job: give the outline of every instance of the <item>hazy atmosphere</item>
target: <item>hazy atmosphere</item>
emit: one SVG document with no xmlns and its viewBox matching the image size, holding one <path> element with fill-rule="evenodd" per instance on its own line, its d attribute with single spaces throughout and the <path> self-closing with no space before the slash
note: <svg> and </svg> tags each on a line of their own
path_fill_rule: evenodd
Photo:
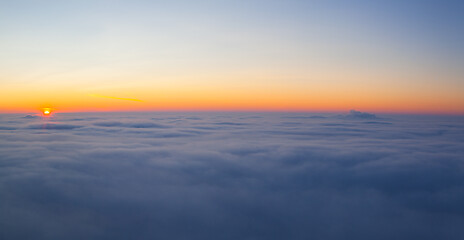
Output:
<svg viewBox="0 0 464 240">
<path fill-rule="evenodd" d="M 97 240 L 101 239 L 236 240 L 463 240 L 464 235 L 464 1 L 442 0 L 176 0 L 168 1 L 130 0 L 0 0 L 0 240 Z"/>
</svg>

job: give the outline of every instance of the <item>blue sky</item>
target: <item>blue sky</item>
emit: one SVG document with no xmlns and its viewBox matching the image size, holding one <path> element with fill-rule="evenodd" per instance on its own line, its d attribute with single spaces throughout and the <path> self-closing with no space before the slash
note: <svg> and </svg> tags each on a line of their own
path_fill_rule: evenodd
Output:
<svg viewBox="0 0 464 240">
<path fill-rule="evenodd" d="M 0 9 L 1 50 L 0 65 L 2 72 L 0 77 L 5 93 L 2 109 L 31 107 L 35 102 L 46 101 L 71 109 L 78 102 L 84 102 L 82 108 L 89 107 L 88 94 L 112 95 L 119 97 L 144 99 L 147 103 L 143 108 L 173 106 L 174 96 L 191 91 L 197 91 L 183 103 L 198 101 L 197 105 L 201 107 L 200 95 L 218 95 L 214 100 L 225 102 L 220 96 L 226 96 L 239 107 L 243 105 L 238 99 L 239 94 L 263 96 L 270 92 L 271 97 L 263 97 L 262 107 L 272 106 L 274 99 L 281 99 L 290 107 L 305 109 L 336 109 L 365 108 L 369 110 L 425 111 L 436 112 L 442 109 L 449 112 L 462 112 L 464 101 L 460 94 L 464 88 L 462 79 L 464 58 L 462 2 L 456 1 L 164 1 L 2 1 Z M 166 99 L 152 97 L 145 89 L 158 89 L 166 93 Z M 44 85 L 53 89 L 48 96 L 43 96 Z M 311 99 L 303 95 L 322 95 Z M 286 88 L 286 93 L 278 92 L 282 87 Z M 410 107 L 400 108 L 401 103 Z"/>
</svg>

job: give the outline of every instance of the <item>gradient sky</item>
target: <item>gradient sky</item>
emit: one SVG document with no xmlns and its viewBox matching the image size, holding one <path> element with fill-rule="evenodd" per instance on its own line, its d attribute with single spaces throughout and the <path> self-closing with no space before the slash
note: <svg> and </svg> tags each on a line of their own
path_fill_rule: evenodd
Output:
<svg viewBox="0 0 464 240">
<path fill-rule="evenodd" d="M 178 110 L 295 110 L 338 111 L 352 109 L 377 112 L 452 113 L 464 114 L 464 6 L 462 1 L 274 1 L 145 1 L 141 0 L 121 1 L 0 1 L 0 112 L 36 111 L 39 107 L 51 107 L 61 111 Z"/>
</svg>

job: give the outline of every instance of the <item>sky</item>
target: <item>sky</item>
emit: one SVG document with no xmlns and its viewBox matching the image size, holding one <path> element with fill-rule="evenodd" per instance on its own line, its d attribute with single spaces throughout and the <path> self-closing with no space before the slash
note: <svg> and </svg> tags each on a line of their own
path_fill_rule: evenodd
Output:
<svg viewBox="0 0 464 240">
<path fill-rule="evenodd" d="M 464 240 L 464 116 L 381 115 L 352 111 L 341 114 L 330 113 L 232 112 L 139 112 L 57 113 L 50 117 L 22 114 L 0 114 L 0 239 L 247 239 L 330 240 L 334 239 L 379 240 L 439 239 Z"/>
<path fill-rule="evenodd" d="M 460 1 L 296 1 L 253 0 L 249 1 L 148 1 L 141 0 L 120 1 L 19 1 L 0 1 L 0 112 L 34 112 L 45 106 L 63 112 L 90 111 L 211 110 L 308 111 L 344 111 L 352 109 L 374 112 L 464 114 L 464 25 L 464 4 Z"/>
</svg>

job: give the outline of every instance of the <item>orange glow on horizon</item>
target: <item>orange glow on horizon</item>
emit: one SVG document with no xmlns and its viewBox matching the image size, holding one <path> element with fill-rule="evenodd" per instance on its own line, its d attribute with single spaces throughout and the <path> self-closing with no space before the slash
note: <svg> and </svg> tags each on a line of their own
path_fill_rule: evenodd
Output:
<svg viewBox="0 0 464 240">
<path fill-rule="evenodd" d="M 320 101 L 316 104 L 309 101 L 291 101 L 283 99 L 277 99 L 271 101 L 264 99 L 254 101 L 245 99 L 241 101 L 228 101 L 221 99 L 214 101 L 208 99 L 182 100 L 177 100 L 165 99 L 156 103 L 144 102 L 145 103 L 121 102 L 114 103 L 103 99 L 103 101 L 87 102 L 83 101 L 79 102 L 69 101 L 58 102 L 54 105 L 59 106 L 61 112 L 128 112 L 161 111 L 241 111 L 286 112 L 346 112 L 352 109 L 369 112 L 378 113 L 394 113 L 417 114 L 441 114 L 464 115 L 464 110 L 460 109 L 458 105 L 452 106 L 441 104 L 422 104 L 418 102 L 408 102 L 408 104 L 404 104 L 400 101 L 383 102 L 378 100 L 369 102 L 359 101 L 349 101 L 343 102 L 330 101 L 324 102 Z M 18 108 L 2 109 L 0 112 L 30 112 L 35 110 L 25 105 Z M 53 115 L 55 111 L 51 108 L 41 108 L 41 112 L 44 117 L 49 117 Z"/>
<path fill-rule="evenodd" d="M 276 97 L 275 99 L 259 96 L 243 96 L 239 99 L 213 96 L 205 96 L 194 98 L 160 98 L 142 102 L 126 101 L 119 101 L 111 99 L 100 98 L 86 99 L 58 99 L 55 101 L 48 101 L 59 108 L 61 112 L 94 112 L 143 111 L 270 111 L 293 112 L 297 111 L 330 112 L 344 112 L 353 109 L 370 112 L 379 113 L 406 113 L 429 114 L 451 114 L 464 115 L 464 109 L 458 104 L 451 104 L 448 102 L 426 102 L 414 101 L 407 99 L 400 99 L 387 101 L 383 99 L 367 98 L 351 99 L 343 101 L 340 99 L 329 99 L 317 96 L 317 98 L 306 98 L 295 96 L 293 98 L 287 97 Z M 36 110 L 30 102 L 24 102 L 15 106 L 1 107 L 0 112 L 30 112 Z M 51 107 L 40 108 L 41 114 L 46 117 L 52 116 L 55 111 Z"/>
<path fill-rule="evenodd" d="M 298 111 L 311 112 L 344 112 L 354 109 L 367 112 L 380 113 L 455 114 L 464 115 L 464 98 L 456 92 L 429 92 L 410 94 L 409 90 L 385 89 L 379 91 L 342 87 L 333 89 L 328 87 L 297 88 L 283 84 L 247 86 L 238 87 L 231 84 L 227 86 L 190 86 L 182 88 L 167 87 L 149 88 L 136 87 L 120 89 L 111 89 L 103 91 L 99 94 L 95 94 L 52 87 L 46 94 L 38 89 L 13 88 L 9 91 L 5 91 L 0 106 L 0 112 L 7 113 L 40 111 L 43 116 L 52 116 L 56 108 L 63 112 L 91 112 L 146 111 L 270 111 L 293 112 Z"/>
</svg>

